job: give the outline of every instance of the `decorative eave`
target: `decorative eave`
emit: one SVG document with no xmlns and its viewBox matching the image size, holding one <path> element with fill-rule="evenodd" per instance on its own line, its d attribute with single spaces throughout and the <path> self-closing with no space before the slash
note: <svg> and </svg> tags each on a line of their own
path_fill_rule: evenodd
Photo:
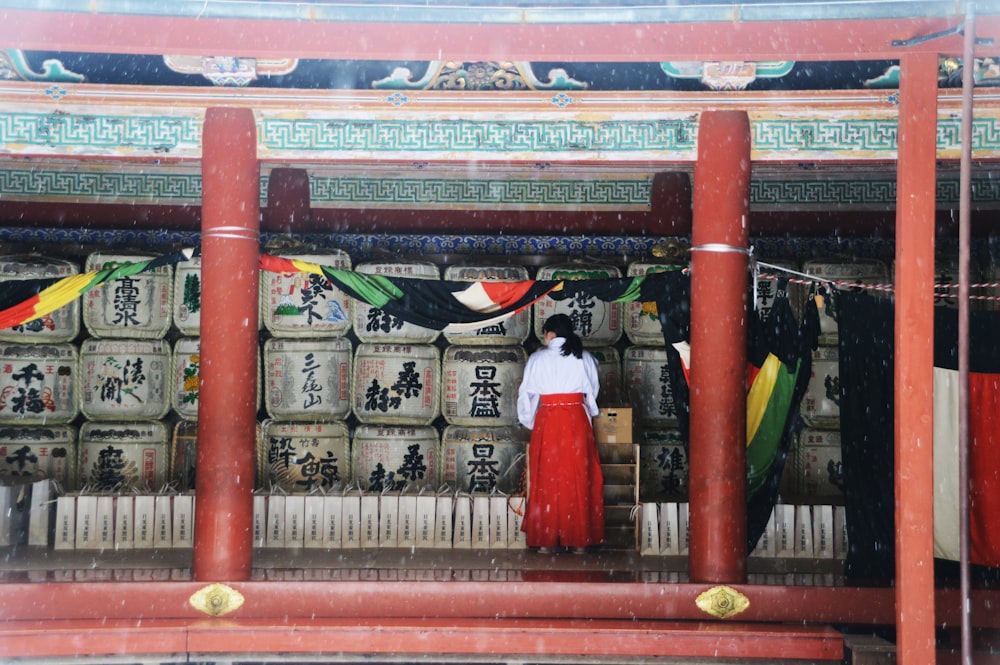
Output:
<svg viewBox="0 0 1000 665">
<path fill-rule="evenodd" d="M 608 164 L 691 164 L 696 160 L 698 116 L 707 109 L 745 109 L 751 118 L 754 162 L 892 162 L 896 157 L 897 91 L 844 91 L 800 93 L 514 92 L 482 92 L 471 95 L 424 91 L 326 91 L 73 85 L 0 82 L 0 155 L 28 157 L 187 160 L 200 158 L 203 109 L 218 106 L 252 107 L 258 119 L 258 155 L 264 161 L 447 163 L 480 162 Z M 972 149 L 976 160 L 1000 160 L 1000 90 L 977 93 Z M 960 96 L 950 91 L 938 95 L 938 158 L 958 159 Z"/>
<path fill-rule="evenodd" d="M 246 106 L 254 109 L 258 120 L 258 153 L 262 162 L 262 194 L 271 168 L 292 166 L 310 172 L 312 207 L 332 209 L 649 211 L 653 176 L 662 172 L 691 173 L 696 160 L 698 115 L 707 108 L 742 108 L 750 113 L 755 164 L 750 203 L 753 210 L 890 210 L 894 205 L 898 93 L 892 90 L 795 93 L 718 93 L 481 92 L 471 96 L 437 91 L 294 91 L 267 89 L 167 88 L 2 82 L 0 90 L 0 201 L 190 206 L 200 203 L 201 133 L 205 107 Z M 1000 208 L 996 174 L 1000 160 L 1000 89 L 978 92 L 973 134 L 977 209 Z M 960 99 L 955 91 L 941 91 L 938 110 L 939 208 L 952 208 L 957 202 L 957 172 L 944 164 L 958 161 Z"/>
</svg>

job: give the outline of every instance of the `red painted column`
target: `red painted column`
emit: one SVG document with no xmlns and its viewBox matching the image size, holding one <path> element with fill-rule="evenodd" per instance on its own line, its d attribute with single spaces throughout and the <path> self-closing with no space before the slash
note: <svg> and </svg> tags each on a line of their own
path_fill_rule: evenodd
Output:
<svg viewBox="0 0 1000 665">
<path fill-rule="evenodd" d="M 933 299 L 935 240 L 937 84 L 937 57 L 934 53 L 902 56 L 901 67 L 898 143 L 895 297 L 895 408 L 894 441 L 895 451 L 897 652 L 900 665 L 935 662 L 933 546 Z"/>
<path fill-rule="evenodd" d="M 691 179 L 687 173 L 661 172 L 654 175 L 652 182 L 651 201 L 651 207 L 656 217 L 660 220 L 664 230 L 671 229 L 667 234 L 684 235 L 690 233 L 692 208 L 692 190 Z"/>
<path fill-rule="evenodd" d="M 305 169 L 289 168 L 275 168 L 269 173 L 267 193 L 266 229 L 273 232 L 284 233 L 302 232 L 310 229 L 311 220 L 309 175 Z"/>
<path fill-rule="evenodd" d="M 198 421 L 194 574 L 196 580 L 248 580 L 252 564 L 252 494 L 255 476 L 256 398 L 258 343 L 259 223 L 259 165 L 256 152 L 256 126 L 253 112 L 248 109 L 210 108 L 206 113 L 203 131 L 202 174 L 202 310 L 201 317 L 199 417 Z"/>
<path fill-rule="evenodd" d="M 698 131 L 698 157 L 694 173 L 692 233 L 690 402 L 689 573 L 692 581 L 737 583 L 746 582 L 746 337 L 748 218 L 750 175 L 750 128 L 747 113 L 739 111 L 708 111 L 701 114 Z"/>
</svg>

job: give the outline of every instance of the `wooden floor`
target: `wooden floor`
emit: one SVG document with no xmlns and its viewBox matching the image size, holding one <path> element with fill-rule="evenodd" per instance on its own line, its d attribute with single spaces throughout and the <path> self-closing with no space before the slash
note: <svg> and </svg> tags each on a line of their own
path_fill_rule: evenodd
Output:
<svg viewBox="0 0 1000 665">
<path fill-rule="evenodd" d="M 262 548 L 255 550 L 252 580 L 371 580 L 386 579 L 510 581 L 545 577 L 546 572 L 555 580 L 560 572 L 577 573 L 582 581 L 683 583 L 688 581 L 686 556 L 641 556 L 635 550 L 608 549 L 582 554 L 564 552 L 545 554 L 527 550 L 450 549 L 342 549 L 338 550 Z M 0 580 L 63 581 L 191 580 L 192 553 L 190 549 L 99 551 L 57 551 L 41 548 L 0 548 Z M 758 584 L 838 586 L 843 584 L 843 561 L 830 559 L 772 559 L 753 557 L 748 559 L 749 583 Z"/>
</svg>

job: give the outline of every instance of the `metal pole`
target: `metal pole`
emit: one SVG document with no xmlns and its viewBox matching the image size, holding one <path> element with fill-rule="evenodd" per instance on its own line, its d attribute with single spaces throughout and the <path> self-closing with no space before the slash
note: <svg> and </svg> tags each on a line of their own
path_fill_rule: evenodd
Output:
<svg viewBox="0 0 1000 665">
<path fill-rule="evenodd" d="M 964 31 L 962 90 L 959 225 L 958 351 L 959 389 L 958 401 L 959 429 L 959 504 L 961 618 L 961 645 L 962 663 L 972 665 L 970 613 L 969 530 L 969 357 L 969 291 L 971 168 L 974 73 L 975 17 L 971 2 L 967 9 Z"/>
</svg>

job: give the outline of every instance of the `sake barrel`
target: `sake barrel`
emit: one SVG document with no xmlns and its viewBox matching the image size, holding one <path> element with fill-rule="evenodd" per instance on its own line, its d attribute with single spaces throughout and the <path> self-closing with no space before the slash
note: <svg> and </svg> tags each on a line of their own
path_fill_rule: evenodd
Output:
<svg viewBox="0 0 1000 665">
<path fill-rule="evenodd" d="M 440 438 L 435 428 L 427 426 L 360 425 L 355 429 L 352 445 L 352 469 L 355 482 L 366 491 L 379 492 L 386 489 L 423 488 L 437 489 L 438 483 L 437 467 Z"/>
<path fill-rule="evenodd" d="M 473 329 L 453 332 L 449 330 L 443 334 L 448 342 L 454 344 L 483 345 L 516 345 L 523 344 L 531 331 L 531 308 L 526 308 L 504 321 Z M 527 269 L 522 266 L 483 266 L 461 265 L 446 267 L 444 275 L 445 280 L 467 282 L 517 282 L 529 280 Z"/>
<path fill-rule="evenodd" d="M 361 423 L 430 425 L 439 414 L 441 372 L 440 353 L 436 347 L 427 344 L 363 343 L 356 348 L 352 370 L 352 384 L 351 399 L 352 411 Z"/>
<path fill-rule="evenodd" d="M 147 491 L 158 491 L 163 485 L 167 477 L 168 467 L 168 434 L 166 425 L 159 421 L 133 421 L 129 422 L 86 422 L 80 427 L 79 442 L 79 484 L 94 491 L 130 490 Z"/>
<path fill-rule="evenodd" d="M 0 427 L 0 482 L 30 479 L 50 478 L 58 481 L 64 490 L 73 491 L 77 484 L 77 429 L 71 425 L 34 426 L 6 425 Z"/>
<path fill-rule="evenodd" d="M 597 401 L 599 407 L 617 406 L 627 402 L 626 394 L 623 388 L 622 365 L 621 356 L 617 349 L 613 347 L 590 348 L 589 351 L 598 362 L 598 371 L 600 386 Z"/>
<path fill-rule="evenodd" d="M 27 343 L 63 343 L 72 341 L 78 336 L 80 325 L 80 301 L 75 297 L 71 302 L 48 314 L 10 328 L 0 329 L 0 341 Z M 45 279 L 61 279 L 80 273 L 76 264 L 64 260 L 33 255 L 0 256 L 0 288 L 16 286 L 10 282 Z"/>
<path fill-rule="evenodd" d="M 70 344 L 30 344 L 0 343 L 0 423 L 37 424 L 69 424 L 79 413 L 79 401 L 77 389 L 77 376 L 79 361 L 77 348 Z"/>
<path fill-rule="evenodd" d="M 176 328 L 184 335 L 198 335 L 200 331 L 201 299 L 202 282 L 201 277 L 201 256 L 193 256 L 189 260 L 180 262 L 175 266 L 173 292 L 173 321 Z"/>
<path fill-rule="evenodd" d="M 841 286 L 845 284 L 883 284 L 888 282 L 888 269 L 884 262 L 873 259 L 843 259 L 836 258 L 811 260 L 803 263 L 803 273 L 836 283 Z M 829 313 L 826 298 L 823 305 L 819 310 L 820 328 L 819 343 L 824 344 L 837 344 L 837 322 Z M 796 284 L 796 291 L 800 297 L 808 291 L 809 287 Z"/>
<path fill-rule="evenodd" d="M 305 271 L 282 273 L 266 271 L 261 273 L 261 309 L 264 326 L 276 337 L 328 337 L 345 335 L 351 329 L 351 307 L 350 298 L 323 275 Z M 351 271 L 351 261 L 349 255 L 339 250 L 326 254 L 287 254 L 280 257 L 296 261 L 330 267 L 340 270 Z"/>
<path fill-rule="evenodd" d="M 800 407 L 802 419 L 811 427 L 826 429 L 840 429 L 840 410 L 839 355 L 837 346 L 820 346 L 812 352 L 811 375 Z"/>
<path fill-rule="evenodd" d="M 180 492 L 194 490 L 196 486 L 197 438 L 198 422 L 189 420 L 179 420 L 174 425 L 170 447 L 169 468 L 169 483 Z M 266 456 L 261 445 L 261 428 L 258 424 L 256 428 L 255 445 L 255 454 L 256 462 L 255 485 L 261 487 L 264 483 L 264 467 Z"/>
<path fill-rule="evenodd" d="M 201 256 L 194 256 L 187 260 L 177 263 L 174 269 L 173 301 L 173 324 L 182 335 L 191 336 L 199 336 L 202 297 Z M 257 323 L 258 329 L 262 329 L 264 316 L 260 315 Z M 261 272 L 261 281 L 266 278 L 266 273 Z"/>
<path fill-rule="evenodd" d="M 961 274 L 958 254 L 953 252 L 938 252 L 935 257 L 935 292 L 934 302 L 935 306 L 941 306 L 958 309 L 958 288 Z M 970 308 L 975 310 L 994 309 L 985 303 L 989 302 L 976 297 L 992 295 L 988 292 L 981 289 L 970 288 Z M 982 281 L 984 274 L 974 257 L 970 257 L 968 271 L 970 284 L 976 284 Z M 891 266 L 891 281 L 895 286 L 896 280 L 896 265 L 894 260 Z"/>
<path fill-rule="evenodd" d="M 182 337 L 175 342 L 171 372 L 172 378 L 171 403 L 174 410 L 181 418 L 188 420 L 197 420 L 200 386 L 200 337 Z"/>
<path fill-rule="evenodd" d="M 318 489 L 329 490 L 340 484 L 346 484 L 351 477 L 350 441 L 346 425 L 341 422 L 318 422 L 308 423 L 268 421 L 263 424 L 264 445 L 268 483 L 272 487 L 278 487 L 287 492 L 308 492 Z"/>
<path fill-rule="evenodd" d="M 197 436 L 197 421 L 181 420 L 175 423 L 170 447 L 169 468 L 169 482 L 180 492 L 194 490 L 196 486 Z"/>
<path fill-rule="evenodd" d="M 606 346 L 613 345 L 621 338 L 623 327 L 622 304 L 602 301 L 591 295 L 585 288 L 576 296 L 560 300 L 555 300 L 548 296 L 541 297 L 534 305 L 534 334 L 540 340 L 545 337 L 542 331 L 545 321 L 551 316 L 559 313 L 568 315 L 574 323 L 575 332 L 581 337 L 585 346 Z M 603 280 L 622 277 L 620 271 L 614 266 L 595 265 L 586 267 L 569 265 L 541 267 L 537 272 L 536 280 Z"/>
<path fill-rule="evenodd" d="M 162 338 L 171 326 L 172 304 L 172 269 L 170 265 L 164 265 L 154 269 L 108 281 L 86 292 L 83 296 L 83 323 L 93 337 L 106 338 Z M 86 271 L 108 268 L 127 263 L 138 263 L 153 259 L 153 256 L 96 252 L 88 256 L 85 265 Z"/>
<path fill-rule="evenodd" d="M 800 273 L 798 261 L 761 259 L 762 262 L 778 267 L 759 266 L 759 271 L 754 288 L 756 295 L 756 306 L 761 319 L 765 321 L 768 319 L 776 301 L 780 299 L 789 297 L 788 286 L 788 279 L 801 279 L 801 275 L 796 275 L 780 270 L 783 268 Z"/>
<path fill-rule="evenodd" d="M 657 305 L 652 302 L 630 302 L 624 304 L 625 311 L 624 332 L 632 344 L 639 345 L 659 346 L 664 344 L 663 332 L 658 317 Z M 684 265 L 641 262 L 632 262 L 627 269 L 627 276 L 634 277 L 654 273 L 683 270 Z"/>
<path fill-rule="evenodd" d="M 90 420 L 155 420 L 164 417 L 170 408 L 170 345 L 166 340 L 152 339 L 89 339 L 84 341 L 80 349 L 81 399 L 81 413 Z"/>
<path fill-rule="evenodd" d="M 686 500 L 688 492 L 689 462 L 680 431 L 673 429 L 643 428 L 639 435 L 639 493 L 640 501 L 679 501 Z"/>
<path fill-rule="evenodd" d="M 467 492 L 491 492 L 496 491 L 511 494 L 523 492 L 522 478 L 526 465 L 526 451 L 531 431 L 520 427 L 472 427 L 448 425 L 442 433 L 440 466 L 441 480 L 455 490 Z"/>
<path fill-rule="evenodd" d="M 502 346 L 488 347 L 453 345 L 445 349 L 442 360 L 443 389 L 442 404 L 442 414 L 447 422 L 452 425 L 494 427 L 517 424 L 517 396 L 527 358 L 527 352 L 520 346 Z"/>
<path fill-rule="evenodd" d="M 411 344 L 429 344 L 439 337 L 439 331 L 410 323 L 360 301 L 355 300 L 352 304 L 353 329 L 357 337 L 363 342 L 375 343 L 396 342 Z M 440 272 L 436 264 L 425 262 L 366 262 L 358 265 L 355 271 L 363 274 L 412 279 L 440 279 Z"/>
<path fill-rule="evenodd" d="M 170 401 L 175 412 L 184 419 L 196 420 L 198 416 L 200 388 L 200 337 L 183 337 L 178 339 L 172 355 Z M 244 377 L 247 387 L 253 383 L 256 387 L 255 403 L 259 408 L 262 389 L 260 377 L 261 372 L 259 355 L 255 375 Z"/>
<path fill-rule="evenodd" d="M 266 368 L 265 389 L 265 407 L 269 416 L 277 420 L 312 421 L 342 420 L 349 416 L 351 408 L 350 393 L 352 346 L 349 339 L 341 337 L 322 339 L 287 339 L 271 338 L 264 345 L 264 363 Z"/>
<path fill-rule="evenodd" d="M 677 426 L 677 408 L 675 404 L 668 371 L 667 352 L 665 347 L 633 346 L 625 349 L 623 363 L 625 386 L 629 396 L 628 400 L 635 410 L 636 419 L 642 424 L 670 428 Z"/>
<path fill-rule="evenodd" d="M 839 430 L 821 430 L 806 428 L 801 431 L 791 455 L 792 475 L 785 474 L 790 485 L 787 489 L 797 498 L 820 499 L 843 499 L 843 476 L 841 448 L 841 436 Z"/>
</svg>

